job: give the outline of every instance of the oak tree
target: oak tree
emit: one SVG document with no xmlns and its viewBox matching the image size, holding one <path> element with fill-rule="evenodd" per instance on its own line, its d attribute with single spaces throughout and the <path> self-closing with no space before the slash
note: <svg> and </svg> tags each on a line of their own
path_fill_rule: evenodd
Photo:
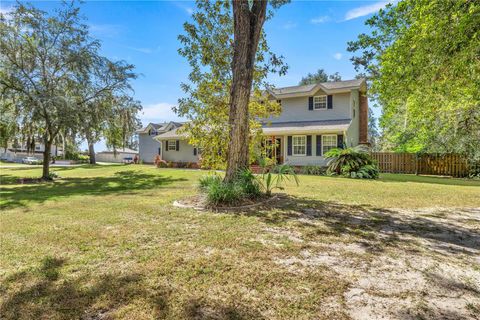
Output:
<svg viewBox="0 0 480 320">
<path fill-rule="evenodd" d="M 190 121 L 183 127 L 191 142 L 202 150 L 202 164 L 206 166 L 227 168 L 226 181 L 234 179 L 238 169 L 248 167 L 253 152 L 261 137 L 261 120 L 278 113 L 280 109 L 279 104 L 265 93 L 265 89 L 268 85 L 265 80 L 267 75 L 272 72 L 285 73 L 287 68 L 281 58 L 270 51 L 262 27 L 266 19 L 271 16 L 271 12 L 267 13 L 267 1 L 217 1 L 213 2 L 197 1 L 192 23 L 188 22 L 184 24 L 185 34 L 178 37 L 183 46 L 179 50 L 180 54 L 187 58 L 192 70 L 189 76 L 189 83 L 183 83 L 182 88 L 187 96 L 179 100 L 179 106 L 175 109 L 179 115 L 187 117 Z M 284 2 L 272 2 L 272 9 L 277 8 Z"/>
</svg>

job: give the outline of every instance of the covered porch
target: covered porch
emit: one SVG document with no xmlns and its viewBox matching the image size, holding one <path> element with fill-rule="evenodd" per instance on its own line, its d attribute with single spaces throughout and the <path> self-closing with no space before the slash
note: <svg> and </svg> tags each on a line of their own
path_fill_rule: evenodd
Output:
<svg viewBox="0 0 480 320">
<path fill-rule="evenodd" d="M 271 123 L 263 126 L 263 131 L 265 138 L 265 155 L 279 164 L 287 163 L 296 166 L 314 165 L 323 166 L 327 165 L 324 154 L 333 148 L 351 146 L 354 139 L 348 136 L 348 129 L 350 124 L 350 120 L 332 120 L 328 121 L 291 122 L 281 123 Z"/>
</svg>

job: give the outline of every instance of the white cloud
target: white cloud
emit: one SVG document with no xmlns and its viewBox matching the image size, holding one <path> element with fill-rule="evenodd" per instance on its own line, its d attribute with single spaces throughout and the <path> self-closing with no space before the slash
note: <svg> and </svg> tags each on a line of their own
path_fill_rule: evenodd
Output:
<svg viewBox="0 0 480 320">
<path fill-rule="evenodd" d="M 144 126 L 150 122 L 152 122 L 175 121 L 184 120 L 174 113 L 172 109 L 175 105 L 169 103 L 163 102 L 159 102 L 161 103 L 157 103 L 144 106 L 142 113 L 143 113 L 140 117 Z"/>
<path fill-rule="evenodd" d="M 119 25 L 109 24 L 90 24 L 89 26 L 89 30 L 94 34 L 98 36 L 113 37 L 115 37 L 119 35 L 122 31 L 123 27 Z"/>
<path fill-rule="evenodd" d="M 155 51 L 149 48 L 133 47 L 126 47 L 129 49 L 139 52 L 147 54 L 153 53 L 151 52 Z"/>
<path fill-rule="evenodd" d="M 194 11 L 192 7 L 188 6 L 181 2 L 174 2 L 177 7 L 183 10 L 189 15 L 191 15 L 193 12 Z"/>
<path fill-rule="evenodd" d="M 345 15 L 345 21 L 354 19 L 374 13 L 384 8 L 387 4 L 393 2 L 391 1 L 380 1 L 382 2 L 377 2 L 370 5 L 368 5 L 352 9 L 348 11 Z"/>
<path fill-rule="evenodd" d="M 291 21 L 289 21 L 285 23 L 282 27 L 283 29 L 288 30 L 295 28 L 297 25 L 297 24 Z"/>
<path fill-rule="evenodd" d="M 313 24 L 319 24 L 327 22 L 331 20 L 332 19 L 328 16 L 319 16 L 319 17 L 311 19 L 310 22 Z"/>
<path fill-rule="evenodd" d="M 334 59 L 339 60 L 341 60 L 343 55 L 341 54 L 343 53 L 336 53 L 333 55 Z"/>
<path fill-rule="evenodd" d="M 12 6 L 8 7 L 2 6 L 0 8 L 0 14 L 1 14 L 6 18 L 8 19 L 9 14 L 14 10 L 14 7 Z"/>
</svg>

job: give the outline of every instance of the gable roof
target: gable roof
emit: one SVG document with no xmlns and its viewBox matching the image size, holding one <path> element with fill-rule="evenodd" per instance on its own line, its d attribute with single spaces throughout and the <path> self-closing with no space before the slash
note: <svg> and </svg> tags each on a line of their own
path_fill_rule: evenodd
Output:
<svg viewBox="0 0 480 320">
<path fill-rule="evenodd" d="M 185 138 L 187 137 L 186 134 L 178 132 L 178 128 L 179 129 L 182 127 L 177 127 L 174 129 L 158 135 L 153 139 L 158 140 L 163 140 L 174 139 Z"/>
<path fill-rule="evenodd" d="M 147 133 L 149 129 L 154 129 L 158 131 L 165 131 L 172 127 L 178 127 L 182 125 L 182 124 L 183 123 L 179 122 L 169 121 L 171 122 L 155 123 L 150 123 L 146 126 L 142 128 L 135 131 L 137 133 Z"/>
<path fill-rule="evenodd" d="M 347 80 L 341 81 L 329 82 L 325 82 L 314 84 L 302 85 L 279 88 L 268 89 L 269 93 L 271 93 L 274 97 L 278 98 L 282 98 L 300 96 L 311 95 L 320 90 L 321 90 L 328 94 L 334 93 L 347 92 L 354 89 L 358 89 L 364 91 L 366 90 L 366 82 L 364 78 L 359 79 Z"/>
</svg>

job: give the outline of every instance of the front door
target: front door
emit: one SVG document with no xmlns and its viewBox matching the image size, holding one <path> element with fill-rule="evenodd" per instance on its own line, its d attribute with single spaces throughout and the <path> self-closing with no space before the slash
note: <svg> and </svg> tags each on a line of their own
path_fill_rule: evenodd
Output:
<svg viewBox="0 0 480 320">
<path fill-rule="evenodd" d="M 271 159 L 275 159 L 275 163 L 278 164 L 282 164 L 283 162 L 282 149 L 282 138 L 280 137 L 271 137 L 266 140 L 268 148 L 266 148 L 266 153 L 267 157 Z"/>
</svg>

